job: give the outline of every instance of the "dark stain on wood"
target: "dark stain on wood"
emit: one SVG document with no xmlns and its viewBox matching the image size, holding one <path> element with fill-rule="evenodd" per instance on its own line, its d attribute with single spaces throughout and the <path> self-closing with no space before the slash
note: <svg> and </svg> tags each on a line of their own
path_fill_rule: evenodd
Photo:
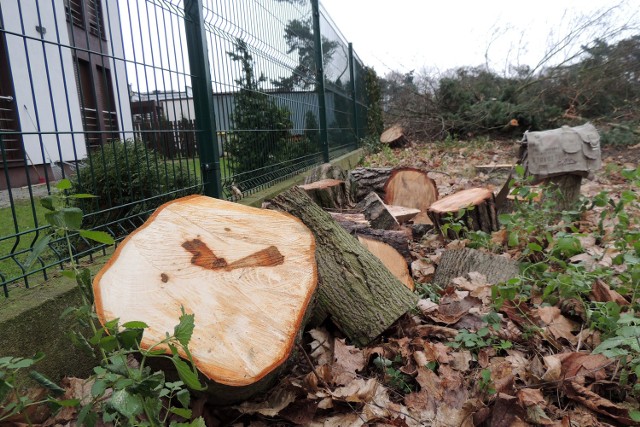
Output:
<svg viewBox="0 0 640 427">
<path fill-rule="evenodd" d="M 191 263 L 206 269 L 216 270 L 227 266 L 227 263 L 225 259 L 216 257 L 214 253 L 210 250 L 206 244 L 199 239 L 191 239 L 193 240 L 183 242 L 182 247 L 192 254 Z"/>
<path fill-rule="evenodd" d="M 232 231 L 231 230 L 230 228 L 226 227 L 223 229 L 228 232 Z"/>
<path fill-rule="evenodd" d="M 284 257 L 275 246 L 270 246 L 240 259 L 229 264 L 224 258 L 217 257 L 207 245 L 199 239 L 194 239 L 184 242 L 181 246 L 193 255 L 190 263 L 206 269 L 231 271 L 238 268 L 278 266 L 284 263 Z"/>
<path fill-rule="evenodd" d="M 169 279 L 169 276 L 165 273 L 161 273 L 161 280 L 163 283 L 167 283 Z"/>
</svg>

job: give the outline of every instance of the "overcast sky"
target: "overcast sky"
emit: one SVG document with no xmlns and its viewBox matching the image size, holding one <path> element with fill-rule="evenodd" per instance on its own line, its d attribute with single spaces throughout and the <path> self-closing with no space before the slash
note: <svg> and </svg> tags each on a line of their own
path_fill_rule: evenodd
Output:
<svg viewBox="0 0 640 427">
<path fill-rule="evenodd" d="M 627 0 L 623 2 L 610 0 L 536 0 L 528 1 L 487 0 L 483 1 L 409 0 L 321 0 L 325 8 L 364 62 L 374 67 L 378 73 L 383 75 L 391 69 L 403 72 L 425 69 L 442 72 L 458 66 L 485 64 L 485 53 L 488 49 L 490 67 L 502 72 L 508 63 L 534 66 L 543 56 L 547 47 L 555 42 L 579 21 L 581 16 L 588 16 L 616 5 L 620 5 L 611 18 L 615 23 L 624 23 L 631 17 L 637 24 L 640 7 L 640 0 Z M 601 29 L 594 27 L 588 30 L 596 33 Z"/>
</svg>

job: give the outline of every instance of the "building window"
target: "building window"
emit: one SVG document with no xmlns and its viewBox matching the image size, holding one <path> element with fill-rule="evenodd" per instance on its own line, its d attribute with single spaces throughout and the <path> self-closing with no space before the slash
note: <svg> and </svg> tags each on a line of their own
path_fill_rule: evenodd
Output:
<svg viewBox="0 0 640 427">
<path fill-rule="evenodd" d="M 65 9 L 67 21 L 84 29 L 85 25 L 84 21 L 83 4 L 83 0 L 65 0 Z"/>
<path fill-rule="evenodd" d="M 23 152 L 21 140 L 21 136 L 15 132 L 20 131 L 19 127 L 13 89 L 12 78 L 12 74 L 10 73 L 4 33 L 0 31 L 0 137 L 2 140 L 2 150 L 0 150 L 0 166 L 2 165 L 5 158 L 8 165 L 17 164 L 22 164 L 23 160 Z"/>
<path fill-rule="evenodd" d="M 87 0 L 87 12 L 90 30 L 91 34 L 106 40 L 104 24 L 101 4 L 101 0 Z"/>
</svg>

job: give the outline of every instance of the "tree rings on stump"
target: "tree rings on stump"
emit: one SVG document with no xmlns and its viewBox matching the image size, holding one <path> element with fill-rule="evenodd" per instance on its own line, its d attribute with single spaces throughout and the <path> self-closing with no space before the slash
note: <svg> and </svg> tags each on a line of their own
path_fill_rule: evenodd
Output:
<svg viewBox="0 0 640 427">
<path fill-rule="evenodd" d="M 125 239 L 96 277 L 93 284 L 97 316 L 102 323 L 118 318 L 121 324 L 130 321 L 142 321 L 149 325 L 140 344 L 142 348 L 149 348 L 164 339 L 166 333 L 172 333 L 183 308 L 186 312 L 195 314 L 195 327 L 189 348 L 197 369 L 215 384 L 244 389 L 270 377 L 289 357 L 317 284 L 314 236 L 299 219 L 285 213 L 259 209 L 203 196 L 189 196 L 162 205 L 144 224 Z"/>
<path fill-rule="evenodd" d="M 431 224 L 431 221 L 427 215 L 427 210 L 438 198 L 438 193 L 436 184 L 432 179 L 428 177 L 427 172 L 413 168 L 400 168 L 392 171 L 389 178 L 386 183 L 384 189 L 385 195 L 384 202 L 389 205 L 403 206 L 403 207 L 419 209 L 422 212 L 413 218 L 413 224 Z"/>
</svg>

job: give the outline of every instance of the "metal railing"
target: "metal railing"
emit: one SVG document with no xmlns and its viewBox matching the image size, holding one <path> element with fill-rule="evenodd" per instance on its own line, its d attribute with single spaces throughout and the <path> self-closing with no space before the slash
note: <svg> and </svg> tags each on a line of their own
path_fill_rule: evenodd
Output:
<svg viewBox="0 0 640 427">
<path fill-rule="evenodd" d="M 38 199 L 54 192 L 54 182 L 62 177 L 72 180 L 75 191 L 99 196 L 80 205 L 85 213 L 83 227 L 107 231 L 119 240 L 140 225 L 162 202 L 194 192 L 234 201 L 356 148 L 366 129 L 367 105 L 362 64 L 318 0 L 71 0 L 34 3 L 30 0 L 3 0 L 0 10 L 0 92 L 2 125 L 0 129 L 0 289 L 5 297 L 13 287 L 28 287 L 48 276 L 50 268 L 63 266 L 68 259 L 61 242 L 54 240 L 31 268 L 24 264 L 35 242 L 49 231 Z M 105 249 L 75 235 L 72 239 L 74 257 L 88 256 Z"/>
</svg>

